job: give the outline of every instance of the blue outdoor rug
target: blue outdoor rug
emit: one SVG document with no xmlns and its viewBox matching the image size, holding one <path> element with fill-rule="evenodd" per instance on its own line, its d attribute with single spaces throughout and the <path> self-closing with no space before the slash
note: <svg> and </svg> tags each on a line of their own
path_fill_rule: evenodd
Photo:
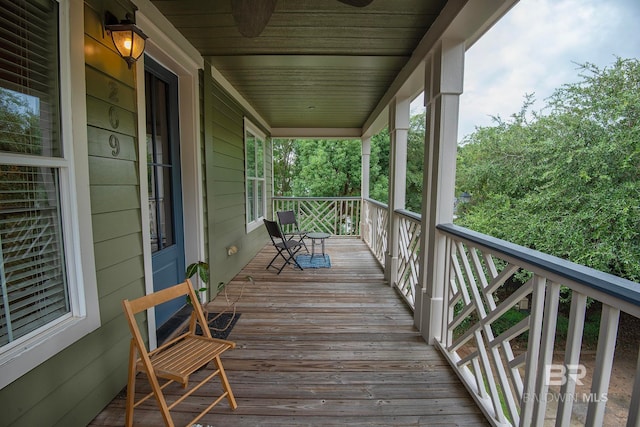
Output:
<svg viewBox="0 0 640 427">
<path fill-rule="evenodd" d="M 330 268 L 331 266 L 330 258 L 328 254 L 323 255 L 314 255 L 312 259 L 310 254 L 301 254 L 296 257 L 296 260 L 303 269 L 308 268 Z"/>
</svg>

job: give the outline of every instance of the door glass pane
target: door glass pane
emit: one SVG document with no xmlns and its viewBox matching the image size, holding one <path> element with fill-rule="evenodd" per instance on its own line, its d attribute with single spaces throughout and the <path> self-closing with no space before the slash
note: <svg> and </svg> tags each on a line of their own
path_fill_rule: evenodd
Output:
<svg viewBox="0 0 640 427">
<path fill-rule="evenodd" d="M 172 154 L 170 148 L 168 107 L 167 106 L 167 92 L 168 84 L 158 79 L 152 73 L 147 73 L 145 77 L 146 81 L 146 87 L 150 89 L 146 93 L 147 152 L 148 173 L 149 211 L 149 222 L 152 252 L 156 252 L 175 244 L 175 239 L 172 185 Z"/>
<path fill-rule="evenodd" d="M 161 203 L 161 208 L 159 209 L 161 222 L 160 227 L 162 239 L 162 247 L 164 248 L 174 244 L 172 197 L 171 188 L 171 167 L 162 167 L 160 169 L 162 173 L 162 181 L 159 186 L 159 189 L 162 193 L 159 198 L 159 203 Z"/>
<path fill-rule="evenodd" d="M 155 106 L 155 136 L 157 155 L 156 162 L 166 165 L 171 165 L 171 154 L 169 142 L 167 107 L 167 84 L 164 82 L 156 79 L 155 90 L 155 95 L 156 99 Z"/>
<path fill-rule="evenodd" d="M 148 166 L 148 178 L 149 182 L 148 189 L 149 211 L 149 230 L 151 242 L 152 252 L 156 252 L 159 248 L 158 239 L 158 231 L 157 208 L 155 186 L 155 167 L 151 166 Z"/>
</svg>

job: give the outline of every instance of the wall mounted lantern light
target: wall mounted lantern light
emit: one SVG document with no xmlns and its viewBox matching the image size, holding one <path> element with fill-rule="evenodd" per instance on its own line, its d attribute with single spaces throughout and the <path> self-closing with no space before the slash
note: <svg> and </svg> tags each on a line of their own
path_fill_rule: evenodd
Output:
<svg viewBox="0 0 640 427">
<path fill-rule="evenodd" d="M 132 21 L 128 13 L 126 18 L 119 22 L 111 13 L 107 12 L 105 19 L 105 30 L 109 33 L 118 52 L 127 63 L 129 70 L 133 63 L 137 61 L 144 51 L 147 37 Z"/>
</svg>

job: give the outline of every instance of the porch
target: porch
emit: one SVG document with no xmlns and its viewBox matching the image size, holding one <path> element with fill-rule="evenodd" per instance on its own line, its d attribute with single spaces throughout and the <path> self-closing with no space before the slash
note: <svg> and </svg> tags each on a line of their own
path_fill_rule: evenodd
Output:
<svg viewBox="0 0 640 427">
<path fill-rule="evenodd" d="M 438 226 L 437 233 L 445 242 L 434 285 L 423 289 L 419 284 L 422 231 L 422 217 L 402 210 L 391 213 L 386 205 L 366 198 L 274 198 L 273 211 L 288 209 L 296 211 L 301 228 L 329 232 L 327 251 L 331 258 L 331 268 L 296 270 L 286 267 L 280 275 L 265 269 L 275 252 L 270 244 L 264 247 L 227 286 L 230 301 L 241 295 L 237 308 L 241 316 L 228 338 L 239 345 L 223 359 L 240 407 L 234 413 L 223 404 L 201 420 L 202 425 L 464 425 L 576 425 L 636 425 L 640 387 L 637 362 L 639 336 L 624 329 L 634 330 L 639 319 L 640 295 L 637 284 L 450 224 Z M 92 426 L 116 426 L 124 422 L 124 394 L 120 395 L 93 421 Z M 161 419 L 153 402 L 137 411 L 136 425 L 154 425 Z M 223 294 L 207 305 L 211 312 L 219 312 L 226 304 Z M 439 305 L 425 303 L 428 294 L 441 295 Z M 531 277 L 514 288 L 515 275 Z M 434 335 L 433 346 L 424 342 L 429 330 Z M 249 285 L 245 277 L 252 276 L 256 284 Z"/>
<path fill-rule="evenodd" d="M 331 258 L 331 268 L 296 270 L 287 268 L 278 276 L 274 270 L 264 270 L 275 252 L 269 244 L 256 256 L 228 286 L 229 297 L 234 298 L 243 291 L 236 310 L 241 314 L 229 337 L 238 347 L 222 357 L 239 406 L 234 412 L 223 401 L 199 422 L 204 426 L 311 425 L 339 426 L 352 425 L 380 426 L 419 425 L 488 425 L 487 421 L 441 353 L 426 343 L 414 325 L 413 313 L 384 278 L 383 270 L 367 246 L 359 238 L 334 236 L 327 241 L 327 252 Z M 124 425 L 124 394 L 120 394 L 90 425 L 95 427 Z M 154 401 L 136 410 L 136 425 L 158 426 L 162 422 Z M 214 313 L 225 305 L 224 295 L 219 295 L 208 307 Z M 249 274 L 255 279 L 255 285 L 249 285 L 243 280 Z M 175 416 L 178 425 L 190 416 Z"/>
</svg>

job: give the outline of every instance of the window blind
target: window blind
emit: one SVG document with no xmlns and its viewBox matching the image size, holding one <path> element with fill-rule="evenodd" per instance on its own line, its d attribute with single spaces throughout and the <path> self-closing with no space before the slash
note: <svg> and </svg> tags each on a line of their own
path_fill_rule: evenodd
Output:
<svg viewBox="0 0 640 427">
<path fill-rule="evenodd" d="M 62 155 L 59 134 L 59 116 L 58 101 L 59 97 L 58 54 L 58 5 L 56 1 L 46 0 L 0 0 L 0 129 L 3 134 L 0 138 L 0 151 L 60 157 Z"/>
<path fill-rule="evenodd" d="M 50 0 L 0 0 L 0 152 L 15 153 L 12 164 L 0 164 L 0 346 L 15 340 L 70 312 L 70 306 L 66 278 L 59 190 L 59 169 L 37 165 L 38 160 L 62 156 L 60 137 L 58 55 L 58 3 Z M 20 156 L 24 157 L 29 166 L 21 165 Z"/>
<path fill-rule="evenodd" d="M 2 165 L 0 169 L 0 226 L 2 294 L 0 325 L 0 346 L 29 333 L 70 311 L 62 243 L 62 232 L 60 222 L 57 170 L 52 168 L 8 166 Z"/>
</svg>

